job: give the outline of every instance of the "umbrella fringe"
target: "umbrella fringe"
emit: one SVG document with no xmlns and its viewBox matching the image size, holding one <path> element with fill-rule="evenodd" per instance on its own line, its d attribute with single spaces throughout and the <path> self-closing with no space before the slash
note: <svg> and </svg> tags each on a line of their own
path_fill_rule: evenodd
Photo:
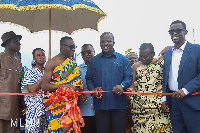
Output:
<svg viewBox="0 0 200 133">
<path fill-rule="evenodd" d="M 58 9 L 69 10 L 73 10 L 71 11 L 78 9 L 86 9 L 97 13 L 102 15 L 102 16 L 97 22 L 97 31 L 99 32 L 98 26 L 99 22 L 107 16 L 106 13 L 105 13 L 99 9 L 83 4 L 76 4 L 72 6 L 68 6 L 60 4 L 46 4 L 30 5 L 17 7 L 13 4 L 0 4 L 0 9 L 9 9 L 19 11 L 27 11 L 34 10 L 51 9 Z M 69 34 L 73 34 L 80 30 L 79 29 L 77 30 L 76 30 Z M 85 29 L 89 29 L 93 30 L 90 28 L 82 28 L 84 29 L 80 29 L 83 30 Z M 28 29 L 25 27 L 29 32 L 34 33 Z"/>
<path fill-rule="evenodd" d="M 26 27 L 22 25 L 13 23 L 11 22 L 0 22 L 0 24 L 8 24 L 14 26 L 16 26 L 20 28 L 26 29 L 28 32 L 32 33 L 34 32 L 32 32 Z"/>
<path fill-rule="evenodd" d="M 80 31 L 84 31 L 88 29 L 91 31 L 97 31 L 95 29 L 89 28 L 81 28 L 83 29 L 78 29 L 73 31 L 70 35 L 72 35 Z M 99 32 L 98 30 L 97 32 Z"/>
<path fill-rule="evenodd" d="M 72 35 L 77 32 L 79 31 L 83 31 L 87 29 L 91 30 L 92 31 L 96 31 L 95 29 L 89 28 L 81 28 L 83 29 L 78 29 L 73 31 L 70 35 Z M 97 30 L 99 32 L 98 26 L 99 22 L 105 18 L 107 16 L 102 16 L 97 22 Z"/>
<path fill-rule="evenodd" d="M 98 25 L 100 21 L 107 17 L 106 13 L 105 15 L 100 18 L 97 22 L 97 30 L 99 33 Z"/>
<path fill-rule="evenodd" d="M 70 6 L 59 4 L 46 4 L 30 5 L 17 7 L 13 4 L 0 4 L 0 9 L 10 9 L 20 11 L 38 10 L 49 9 L 57 9 L 72 10 L 80 9 L 82 8 L 87 9 L 91 11 L 93 11 L 104 16 L 106 16 L 106 14 L 102 11 L 101 10 L 94 7 L 89 6 L 84 4 L 76 4 L 72 6 Z"/>
<path fill-rule="evenodd" d="M 33 34 L 45 33 L 45 32 L 49 30 L 44 30 L 35 32 L 31 32 L 29 29 L 22 25 L 9 22 L 0 22 L 0 24 L 7 24 L 19 27 L 20 28 L 26 29 L 27 31 Z M 89 29 L 91 31 L 95 31 L 99 32 L 98 27 L 98 23 L 97 26 L 97 30 L 90 28 L 84 28 L 75 30 L 71 33 L 67 33 L 67 34 L 72 35 L 80 31 L 88 30 Z M 50 31 L 52 32 L 66 34 L 66 32 L 55 30 Z M 99 21 L 97 23 L 101 22 L 100 21 L 100 18 Z"/>
</svg>

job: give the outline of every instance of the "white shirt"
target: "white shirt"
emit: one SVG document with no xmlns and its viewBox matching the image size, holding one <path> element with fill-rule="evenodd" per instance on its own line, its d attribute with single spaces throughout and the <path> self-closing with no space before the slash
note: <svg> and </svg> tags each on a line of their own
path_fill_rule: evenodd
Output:
<svg viewBox="0 0 200 133">
<path fill-rule="evenodd" d="M 169 88 L 170 90 L 176 92 L 174 91 L 178 91 L 179 87 L 178 89 L 178 80 L 177 82 L 179 67 L 180 63 L 184 49 L 186 45 L 186 40 L 185 42 L 179 49 L 175 49 L 175 47 L 172 48 L 172 56 L 171 60 L 172 59 L 170 67 L 169 76 L 168 82 Z M 181 89 L 184 91 L 185 95 L 189 94 L 189 92 L 184 88 Z M 166 101 L 166 96 L 163 96 L 163 97 L 162 101 Z"/>
</svg>

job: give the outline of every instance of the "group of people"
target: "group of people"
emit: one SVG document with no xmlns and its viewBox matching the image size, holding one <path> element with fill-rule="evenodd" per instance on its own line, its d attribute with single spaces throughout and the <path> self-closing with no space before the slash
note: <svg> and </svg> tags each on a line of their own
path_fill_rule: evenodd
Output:
<svg viewBox="0 0 200 133">
<path fill-rule="evenodd" d="M 153 133 L 198 133 L 200 130 L 200 96 L 195 92 L 200 92 L 200 45 L 190 43 L 184 38 L 187 33 L 186 24 L 180 20 L 176 20 L 170 24 L 169 33 L 174 45 L 164 48 L 161 52 L 159 58 L 155 58 L 154 46 L 150 43 L 142 43 L 139 49 L 139 59 L 137 53 L 131 52 L 125 56 L 115 51 L 114 48 L 115 43 L 113 34 L 109 32 L 104 32 L 100 37 L 100 46 L 103 51 L 95 56 L 95 50 L 91 44 L 84 44 L 81 48 L 81 53 L 84 63 L 78 66 L 74 57 L 76 46 L 72 38 L 67 36 L 60 39 L 60 53 L 56 56 L 46 62 L 45 50 L 37 48 L 32 51 L 33 57 L 32 67 L 26 71 L 23 77 L 23 81 L 19 90 L 22 67 L 19 57 L 15 53 L 19 53 L 20 45 L 21 35 L 16 35 L 13 31 L 7 32 L 2 35 L 2 42 L 1 46 L 5 48 L 4 52 L 0 53 L 0 93 L 14 93 L 18 92 L 35 93 L 55 92 L 59 88 L 64 86 L 72 89 L 77 92 L 88 91 L 92 91 L 94 93 L 78 94 L 78 104 L 85 122 L 85 126 L 80 128 L 81 133 Z M 16 127 L 11 125 L 13 119 L 19 118 L 19 111 L 26 109 L 26 116 L 25 133 L 57 133 L 62 132 L 71 133 L 75 132 L 74 124 L 72 118 L 66 119 L 66 125 L 61 124 L 61 116 L 65 115 L 66 105 L 66 101 L 52 102 L 47 94 L 38 95 L 26 95 L 24 96 L 0 95 L 0 133 L 15 133 Z M 110 92 L 102 93 L 101 90 Z M 145 93 L 150 93 L 150 95 L 144 94 Z M 169 93 L 173 95 L 165 95 Z"/>
</svg>

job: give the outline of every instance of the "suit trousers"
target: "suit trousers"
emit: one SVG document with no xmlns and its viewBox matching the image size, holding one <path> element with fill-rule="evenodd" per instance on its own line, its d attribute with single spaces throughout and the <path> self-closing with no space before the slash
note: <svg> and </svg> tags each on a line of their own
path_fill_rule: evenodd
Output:
<svg viewBox="0 0 200 133">
<path fill-rule="evenodd" d="M 171 97 L 171 105 L 172 105 L 170 109 L 170 114 L 171 122 L 173 130 L 174 133 L 199 133 L 200 131 L 200 110 L 192 110 L 190 106 L 186 105 L 183 100 L 183 99 L 175 97 Z"/>
<path fill-rule="evenodd" d="M 97 133 L 125 133 L 126 131 L 126 122 L 127 110 L 97 110 L 95 111 L 96 119 L 97 129 Z"/>
</svg>

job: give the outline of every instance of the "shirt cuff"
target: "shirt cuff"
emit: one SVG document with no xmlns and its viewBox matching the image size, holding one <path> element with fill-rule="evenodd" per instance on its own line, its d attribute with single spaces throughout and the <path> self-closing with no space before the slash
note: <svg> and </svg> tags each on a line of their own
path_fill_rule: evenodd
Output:
<svg viewBox="0 0 200 133">
<path fill-rule="evenodd" d="M 124 85 L 122 83 L 121 85 L 124 90 Z"/>
<path fill-rule="evenodd" d="M 166 102 L 166 96 L 163 96 L 162 98 L 162 102 Z"/>
<path fill-rule="evenodd" d="M 127 87 L 126 84 L 127 83 L 122 82 L 121 85 L 124 91 L 125 91 Z"/>
<path fill-rule="evenodd" d="M 189 93 L 185 88 L 182 88 L 182 89 L 185 94 L 186 95 L 190 94 Z"/>
</svg>

